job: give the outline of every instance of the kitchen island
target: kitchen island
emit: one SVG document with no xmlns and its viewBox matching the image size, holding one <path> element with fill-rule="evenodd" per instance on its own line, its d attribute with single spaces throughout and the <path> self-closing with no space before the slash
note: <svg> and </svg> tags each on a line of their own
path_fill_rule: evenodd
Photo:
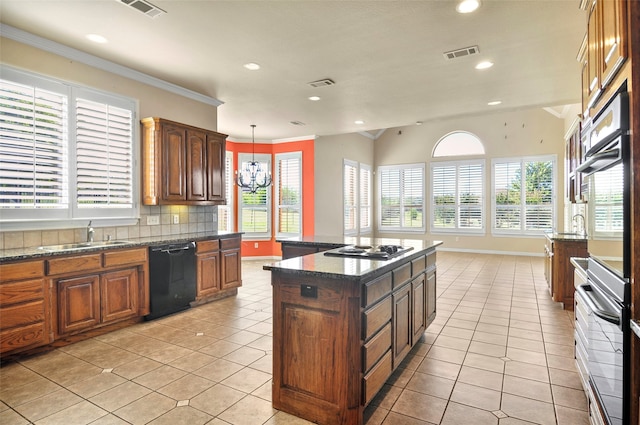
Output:
<svg viewBox="0 0 640 425">
<path fill-rule="evenodd" d="M 434 320 L 436 313 L 436 248 L 441 241 L 402 240 L 403 252 L 389 259 L 330 256 L 322 252 L 292 258 L 263 266 L 272 273 L 273 301 L 273 374 L 272 401 L 275 408 L 319 424 L 363 424 L 363 410 L 410 351 L 420 340 L 428 325 Z M 370 239 L 372 246 L 397 243 L 398 240 Z"/>
</svg>

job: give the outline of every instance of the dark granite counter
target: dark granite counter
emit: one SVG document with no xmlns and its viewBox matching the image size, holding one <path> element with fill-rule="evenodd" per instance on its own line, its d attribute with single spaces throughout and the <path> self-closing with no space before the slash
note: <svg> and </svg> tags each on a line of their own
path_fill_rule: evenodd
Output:
<svg viewBox="0 0 640 425">
<path fill-rule="evenodd" d="M 587 235 L 575 233 L 553 232 L 545 232 L 546 237 L 552 240 L 556 240 L 579 241 L 583 241 L 588 239 Z"/>
<path fill-rule="evenodd" d="M 172 235 L 154 236 L 139 238 L 129 238 L 124 241 L 118 241 L 125 243 L 111 244 L 102 244 L 96 241 L 96 245 L 79 248 L 56 250 L 53 251 L 36 247 L 0 250 L 0 263 L 49 256 L 67 255 L 74 253 L 80 254 L 81 253 L 99 251 L 109 249 L 138 247 L 143 246 L 150 246 L 213 239 L 219 239 L 243 234 L 240 232 L 224 232 L 215 231 L 211 232 L 188 233 Z"/>
<path fill-rule="evenodd" d="M 314 245 L 319 243 L 330 244 L 335 244 L 342 240 L 343 245 L 372 245 L 395 244 L 414 247 L 413 249 L 391 259 L 386 260 L 327 256 L 322 252 L 284 260 L 262 266 L 264 270 L 276 271 L 291 274 L 322 276 L 334 278 L 353 279 L 357 280 L 394 269 L 399 263 L 403 263 L 433 250 L 443 242 L 440 241 L 405 239 L 334 237 L 336 238 L 322 237 L 310 237 L 308 238 L 298 238 L 285 240 L 288 243 Z"/>
</svg>

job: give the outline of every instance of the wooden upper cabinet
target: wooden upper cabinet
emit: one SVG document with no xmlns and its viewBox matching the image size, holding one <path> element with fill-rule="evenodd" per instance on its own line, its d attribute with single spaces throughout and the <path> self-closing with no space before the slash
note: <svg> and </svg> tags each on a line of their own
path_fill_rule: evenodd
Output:
<svg viewBox="0 0 640 425">
<path fill-rule="evenodd" d="M 608 98 L 608 96 L 601 96 L 609 87 L 620 69 L 624 63 L 627 56 L 627 26 L 626 22 L 627 12 L 627 2 L 623 0 L 596 0 L 587 3 L 589 13 L 586 50 L 584 57 L 582 76 L 583 90 L 583 109 L 585 118 L 594 115 L 596 111 L 591 111 L 597 104 L 600 98 Z"/>
<path fill-rule="evenodd" d="M 141 120 L 142 130 L 142 172 L 143 204 L 148 205 L 176 204 L 181 205 L 217 205 L 226 203 L 224 186 L 225 164 L 224 160 L 226 135 L 158 118 L 145 118 Z"/>
</svg>

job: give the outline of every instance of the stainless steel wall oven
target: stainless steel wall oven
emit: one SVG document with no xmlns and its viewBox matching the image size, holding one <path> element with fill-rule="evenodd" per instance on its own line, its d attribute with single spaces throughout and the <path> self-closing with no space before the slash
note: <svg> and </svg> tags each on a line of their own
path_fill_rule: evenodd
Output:
<svg viewBox="0 0 640 425">
<path fill-rule="evenodd" d="M 630 291 L 630 154 L 628 98 L 625 86 L 616 94 L 605 108 L 596 116 L 583 135 L 584 162 L 577 170 L 582 173 L 586 187 L 590 236 L 588 243 L 589 257 L 587 271 L 587 283 L 578 287 L 576 296 L 586 307 L 586 345 L 586 366 L 588 372 L 590 401 L 596 405 L 603 423 L 610 425 L 629 424 L 630 410 Z"/>
</svg>

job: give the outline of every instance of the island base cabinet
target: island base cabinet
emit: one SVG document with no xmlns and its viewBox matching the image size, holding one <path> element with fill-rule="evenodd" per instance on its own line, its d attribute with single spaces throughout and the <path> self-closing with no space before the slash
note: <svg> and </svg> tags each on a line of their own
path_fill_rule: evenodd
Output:
<svg viewBox="0 0 640 425">
<path fill-rule="evenodd" d="M 327 282 L 319 281 L 311 277 L 300 280 L 291 276 L 273 275 L 274 282 L 274 352 L 273 377 L 273 407 L 320 424 L 361 424 L 358 418 L 362 416 L 358 390 L 350 395 L 347 390 L 357 385 L 359 390 L 360 373 L 358 368 L 360 349 L 359 339 L 356 325 L 359 313 L 358 292 L 354 286 L 339 281 Z"/>
</svg>

